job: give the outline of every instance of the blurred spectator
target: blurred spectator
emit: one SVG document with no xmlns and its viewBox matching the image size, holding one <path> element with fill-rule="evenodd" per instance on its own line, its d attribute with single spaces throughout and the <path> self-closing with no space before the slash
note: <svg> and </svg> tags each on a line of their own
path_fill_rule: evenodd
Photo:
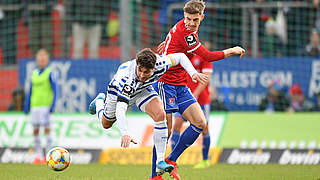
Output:
<svg viewBox="0 0 320 180">
<path fill-rule="evenodd" d="M 86 43 L 88 44 L 89 54 L 89 58 L 98 58 L 98 52 L 102 34 L 102 25 L 106 24 L 107 18 L 107 14 L 106 1 L 102 0 L 65 0 L 64 4 L 67 10 L 67 19 L 71 21 L 72 25 L 73 45 L 74 50 L 73 51 L 73 59 L 79 59 L 84 57 L 84 48 Z"/>
<path fill-rule="evenodd" d="M 315 29 L 313 29 L 310 36 L 310 42 L 305 48 L 306 54 L 305 54 L 306 56 L 319 57 L 320 55 L 320 50 L 319 35 L 318 31 Z"/>
<path fill-rule="evenodd" d="M 313 4 L 315 8 L 316 13 L 315 26 L 317 29 L 320 29 L 320 18 L 319 3 L 320 1 L 318 0 L 312 0 Z"/>
<path fill-rule="evenodd" d="M 288 112 L 299 112 L 312 111 L 313 107 L 314 109 L 314 104 L 310 101 L 305 98 L 303 94 L 302 90 L 299 84 L 294 84 L 290 87 L 289 91 L 290 103 L 289 109 L 288 107 Z"/>
<path fill-rule="evenodd" d="M 280 57 L 284 55 L 284 45 L 277 34 L 277 28 L 278 28 L 276 23 L 271 17 L 265 24 L 265 34 L 262 39 L 263 43 L 261 43 L 261 48 L 263 55 L 263 57 Z"/>
<path fill-rule="evenodd" d="M 3 60 L 3 64 L 14 64 L 16 61 L 16 40 L 17 26 L 21 16 L 21 9 L 20 11 L 21 0 L 0 0 L 0 36 L 1 45 L 0 46 L 2 49 Z"/>
<path fill-rule="evenodd" d="M 320 111 L 320 90 L 317 94 L 317 102 L 313 109 L 315 111 Z"/>
<path fill-rule="evenodd" d="M 24 105 L 25 93 L 23 88 L 19 87 L 15 89 L 12 93 L 12 101 L 8 108 L 8 111 L 23 111 L 24 109 Z"/>
<path fill-rule="evenodd" d="M 51 17 L 52 13 L 53 6 L 57 4 L 57 0 L 29 0 L 24 2 L 26 6 L 25 6 L 23 14 L 23 18 L 24 22 L 28 25 L 29 35 L 29 46 L 34 55 L 36 54 L 39 49 L 43 48 L 47 49 L 50 54 L 52 53 L 52 15 Z"/>
<path fill-rule="evenodd" d="M 30 87 L 29 91 L 26 95 L 24 107 L 24 111 L 27 115 L 30 111 L 31 123 L 33 127 L 34 144 L 34 148 L 36 156 L 33 163 L 37 164 L 46 162 L 44 161 L 41 143 L 41 136 L 39 136 L 40 127 L 43 127 L 47 140 L 46 148 L 46 152 L 51 148 L 52 144 L 52 139 L 50 133 L 51 129 L 50 128 L 51 123 L 50 120 L 50 115 L 54 110 L 57 97 L 57 82 L 55 77 L 51 69 L 48 65 L 50 60 L 50 55 L 46 49 L 40 49 L 36 55 L 36 61 L 38 68 L 33 71 L 31 76 Z"/>
<path fill-rule="evenodd" d="M 279 83 L 275 81 L 271 81 L 270 85 L 269 86 L 267 95 L 262 99 L 259 105 L 259 111 L 271 112 L 278 111 L 286 111 L 289 106 L 289 102 L 287 98 L 286 98 L 284 94 L 281 90 L 280 85 Z"/>
<path fill-rule="evenodd" d="M 211 87 L 210 90 L 211 107 L 211 111 L 228 111 L 227 107 L 225 106 L 223 102 L 221 102 L 218 98 L 218 93 L 216 88 L 215 87 Z"/>
</svg>

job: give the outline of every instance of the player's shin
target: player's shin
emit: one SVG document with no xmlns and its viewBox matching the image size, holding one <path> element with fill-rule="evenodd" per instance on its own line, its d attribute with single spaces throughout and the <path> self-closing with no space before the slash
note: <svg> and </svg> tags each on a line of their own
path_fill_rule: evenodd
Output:
<svg viewBox="0 0 320 180">
<path fill-rule="evenodd" d="M 167 142 L 168 136 L 168 130 L 167 126 L 166 121 L 161 121 L 159 122 L 155 122 L 154 133 L 154 142 L 156 150 L 157 158 L 157 163 L 164 160 L 164 156 L 165 156 Z"/>
<path fill-rule="evenodd" d="M 190 124 L 190 126 L 184 131 L 180 137 L 180 138 L 174 149 L 171 153 L 168 158 L 169 160 L 176 161 L 180 155 L 184 152 L 185 149 L 192 145 L 199 136 L 202 131 L 203 130 L 199 128 L 192 124 Z"/>
</svg>

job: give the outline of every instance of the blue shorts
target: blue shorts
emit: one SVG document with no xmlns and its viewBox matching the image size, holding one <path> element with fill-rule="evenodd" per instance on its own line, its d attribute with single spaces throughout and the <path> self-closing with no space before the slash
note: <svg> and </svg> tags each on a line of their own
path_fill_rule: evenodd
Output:
<svg viewBox="0 0 320 180">
<path fill-rule="evenodd" d="M 200 105 L 205 117 L 207 123 L 208 123 L 210 114 L 210 104 L 205 104 L 207 105 Z M 187 121 L 180 113 L 176 112 L 175 115 L 175 117 L 179 117 L 181 118 L 185 121 Z"/>
<path fill-rule="evenodd" d="M 166 113 L 171 113 L 178 112 L 182 114 L 190 105 L 196 102 L 197 102 L 190 90 L 187 86 L 176 85 L 172 85 L 157 81 L 159 82 L 154 83 L 153 85 L 154 89 L 159 95 L 164 105 L 164 106 Z"/>
</svg>

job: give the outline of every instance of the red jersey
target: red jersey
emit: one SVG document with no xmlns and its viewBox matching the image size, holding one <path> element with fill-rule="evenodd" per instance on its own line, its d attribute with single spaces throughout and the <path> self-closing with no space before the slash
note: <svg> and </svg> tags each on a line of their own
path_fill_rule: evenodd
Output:
<svg viewBox="0 0 320 180">
<path fill-rule="evenodd" d="M 171 29 L 166 38 L 165 45 L 163 52 L 164 55 L 175 53 L 182 53 L 186 54 L 189 59 L 192 59 L 193 55 L 192 52 L 197 49 L 201 45 L 198 39 L 198 31 L 194 32 L 186 28 L 184 21 L 184 19 L 180 21 Z M 159 81 L 174 85 L 187 85 L 187 76 L 189 76 L 187 72 L 185 71 L 181 65 L 177 65 L 168 69 L 165 74 L 161 77 Z"/>
<path fill-rule="evenodd" d="M 200 56 L 196 55 L 191 59 L 191 61 L 194 67 L 199 73 L 208 72 L 212 73 L 213 69 L 213 67 L 212 62 L 208 62 L 202 59 Z M 203 90 L 200 94 L 197 100 L 200 105 L 203 105 L 210 104 L 210 98 L 209 87 L 209 83 Z M 191 90 L 193 92 L 199 84 L 199 81 L 198 83 L 194 83 L 191 78 L 192 77 L 188 76 L 188 86 Z"/>
</svg>

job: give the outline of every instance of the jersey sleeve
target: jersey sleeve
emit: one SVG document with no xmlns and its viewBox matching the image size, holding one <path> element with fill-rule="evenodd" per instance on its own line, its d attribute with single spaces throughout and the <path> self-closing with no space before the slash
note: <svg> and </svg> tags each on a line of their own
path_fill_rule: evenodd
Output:
<svg viewBox="0 0 320 180">
<path fill-rule="evenodd" d="M 197 74 L 197 72 L 193 66 L 191 62 L 188 58 L 184 53 L 175 53 L 173 54 L 167 55 L 168 59 L 170 59 L 172 63 L 173 66 L 180 64 L 188 73 L 190 76 L 191 78 L 196 72 Z"/>
<path fill-rule="evenodd" d="M 122 136 L 124 135 L 128 135 L 129 131 L 128 132 L 129 127 L 128 129 L 128 124 L 127 120 L 125 116 L 125 114 L 127 110 L 128 104 L 123 102 L 117 102 L 116 107 L 116 118 L 118 123 L 118 127 Z"/>
<path fill-rule="evenodd" d="M 117 101 L 119 101 L 124 102 L 128 104 L 130 99 L 130 97 L 133 92 L 133 87 L 130 86 L 130 83 L 128 79 L 129 65 L 127 64 L 122 64 L 118 69 L 112 81 L 110 82 L 109 87 L 110 87 L 114 88 L 117 92 L 116 93 L 118 97 Z"/>
<path fill-rule="evenodd" d="M 117 101 L 124 102 L 128 104 L 129 104 L 131 94 L 133 93 L 133 89 L 130 85 L 126 84 L 125 83 L 121 89 L 119 87 L 119 91 Z"/>
<path fill-rule="evenodd" d="M 193 33 L 182 33 L 185 35 L 181 36 L 180 37 L 180 41 L 181 43 L 187 51 L 187 53 L 191 53 L 200 47 L 201 43 L 199 41 L 197 34 Z"/>
</svg>

